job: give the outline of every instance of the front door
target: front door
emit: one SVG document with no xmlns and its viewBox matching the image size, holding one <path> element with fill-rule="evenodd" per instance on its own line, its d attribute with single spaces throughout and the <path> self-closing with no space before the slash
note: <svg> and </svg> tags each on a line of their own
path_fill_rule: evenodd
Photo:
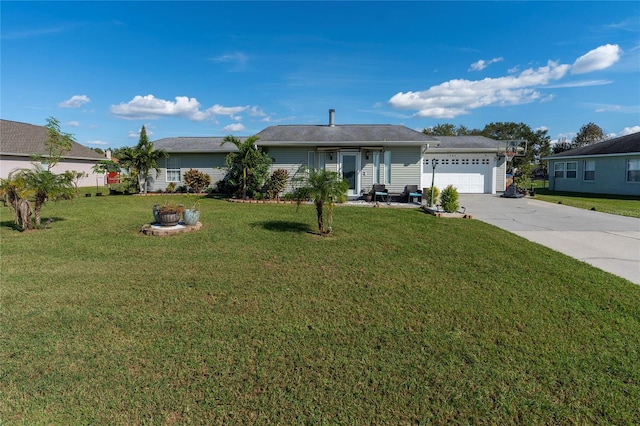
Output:
<svg viewBox="0 0 640 426">
<path fill-rule="evenodd" d="M 350 152 L 348 151 L 340 151 L 340 171 L 343 179 L 347 181 L 349 185 L 348 194 L 347 192 L 348 197 L 358 197 L 360 194 L 360 155 L 359 151 Z"/>
</svg>

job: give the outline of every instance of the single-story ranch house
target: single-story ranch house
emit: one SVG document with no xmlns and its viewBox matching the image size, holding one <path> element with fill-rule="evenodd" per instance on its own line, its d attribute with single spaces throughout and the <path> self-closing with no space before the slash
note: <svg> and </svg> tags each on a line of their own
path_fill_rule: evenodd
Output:
<svg viewBox="0 0 640 426">
<path fill-rule="evenodd" d="M 6 120 L 0 120 L 0 178 L 6 179 L 12 171 L 23 168 L 33 168 L 33 155 L 47 155 L 45 144 L 48 139 L 48 131 L 47 127 Z M 100 182 L 104 182 L 104 175 L 98 176 L 92 171 L 92 167 L 99 161 L 105 159 L 104 156 L 86 147 L 74 142 L 71 149 L 53 169 L 54 174 L 69 171 L 85 172 L 88 176 L 79 180 L 78 186 L 89 186 L 96 185 L 97 176 Z"/>
<path fill-rule="evenodd" d="M 420 188 L 430 187 L 433 176 L 436 188 L 442 189 L 450 184 L 456 187 L 460 193 L 487 193 L 494 194 L 505 189 L 506 158 L 500 152 L 500 141 L 480 136 L 456 136 L 435 138 L 400 125 L 335 125 L 334 120 L 334 111 L 330 110 L 328 125 L 286 125 L 270 126 L 255 135 L 259 138 L 256 144 L 266 149 L 273 161 L 271 170 L 286 169 L 293 175 L 302 164 L 338 172 L 349 182 L 349 198 L 355 198 L 370 190 L 374 184 L 384 184 L 390 193 L 402 193 L 406 185 L 416 185 Z M 214 183 L 222 179 L 226 173 L 223 168 L 226 155 L 236 149 L 231 143 L 222 145 L 223 137 L 178 137 L 161 139 L 153 142 L 155 148 L 167 150 L 170 157 L 161 161 L 161 172 L 151 183 L 151 190 L 164 190 L 170 182 L 181 183 L 183 173 L 191 167 L 210 174 Z"/>
<path fill-rule="evenodd" d="M 559 191 L 581 192 L 597 194 L 640 195 L 640 132 L 639 132 L 559 153 L 542 159 L 549 161 L 549 189 Z"/>
</svg>

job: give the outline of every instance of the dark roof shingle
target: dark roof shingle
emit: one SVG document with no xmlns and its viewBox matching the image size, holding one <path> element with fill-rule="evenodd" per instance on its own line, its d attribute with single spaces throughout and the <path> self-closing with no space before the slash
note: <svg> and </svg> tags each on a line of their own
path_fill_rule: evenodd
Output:
<svg viewBox="0 0 640 426">
<path fill-rule="evenodd" d="M 279 125 L 269 127 L 256 134 L 260 138 L 257 145 L 288 145 L 309 144 L 322 145 L 351 143 L 360 145 L 377 144 L 385 142 L 411 144 L 418 144 L 437 143 L 437 139 L 400 125 L 337 125 L 333 126 L 327 125 Z"/>
<path fill-rule="evenodd" d="M 47 127 L 6 120 L 0 120 L 0 153 L 7 155 L 29 156 L 34 155 L 46 155 L 47 151 L 45 143 L 48 139 L 48 132 Z M 105 157 L 89 148 L 74 142 L 70 151 L 64 155 L 64 158 L 97 160 L 104 159 Z"/>
<path fill-rule="evenodd" d="M 227 153 L 237 151 L 237 148 L 231 143 L 225 143 L 223 146 L 224 137 L 170 137 L 157 140 L 152 142 L 155 149 L 162 149 L 169 153 Z M 244 136 L 236 138 L 242 141 L 246 139 Z"/>
<path fill-rule="evenodd" d="M 574 157 L 578 156 L 622 154 L 633 153 L 640 153 L 640 132 L 627 135 L 604 141 L 590 145 L 566 151 L 543 158 L 546 159 L 550 159 L 566 157 Z"/>
</svg>

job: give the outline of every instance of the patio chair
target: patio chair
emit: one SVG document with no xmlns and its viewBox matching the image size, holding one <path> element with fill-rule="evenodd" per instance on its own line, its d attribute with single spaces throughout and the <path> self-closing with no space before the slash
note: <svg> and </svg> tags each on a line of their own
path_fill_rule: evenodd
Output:
<svg viewBox="0 0 640 426">
<path fill-rule="evenodd" d="M 402 194 L 401 194 L 403 199 L 408 203 L 409 202 L 413 202 L 413 198 L 418 198 L 418 202 L 421 202 L 422 198 L 422 191 L 418 189 L 418 185 L 406 185 L 404 190 Z"/>
<path fill-rule="evenodd" d="M 376 202 L 378 201 L 378 197 L 380 197 L 383 202 L 389 202 L 389 196 L 388 189 L 386 189 L 384 184 L 375 184 L 374 183 L 372 192 L 374 197 L 373 196 L 373 201 Z"/>
</svg>

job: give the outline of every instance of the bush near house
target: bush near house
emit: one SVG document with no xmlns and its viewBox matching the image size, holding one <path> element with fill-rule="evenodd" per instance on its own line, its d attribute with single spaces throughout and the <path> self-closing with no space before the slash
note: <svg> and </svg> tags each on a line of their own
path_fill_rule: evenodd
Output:
<svg viewBox="0 0 640 426">
<path fill-rule="evenodd" d="M 196 169 L 191 168 L 183 174 L 183 179 L 187 186 L 190 187 L 193 192 L 198 193 L 202 193 L 211 183 L 211 177 L 207 174 Z"/>
<path fill-rule="evenodd" d="M 459 195 L 457 189 L 453 186 L 449 184 L 442 192 L 440 196 L 440 204 L 443 210 L 448 213 L 453 213 L 457 211 L 459 207 Z"/>
</svg>

